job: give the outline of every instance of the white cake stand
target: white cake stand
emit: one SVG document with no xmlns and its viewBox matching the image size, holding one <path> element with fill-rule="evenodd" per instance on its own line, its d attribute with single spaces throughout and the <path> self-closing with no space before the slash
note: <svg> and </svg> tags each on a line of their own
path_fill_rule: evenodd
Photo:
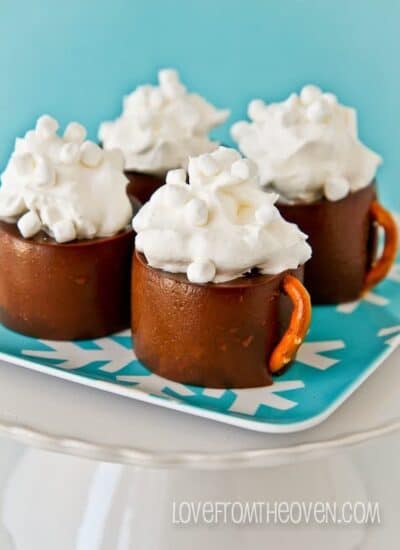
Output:
<svg viewBox="0 0 400 550">
<path fill-rule="evenodd" d="M 345 449 L 400 429 L 399 368 L 400 350 L 397 350 L 331 418 L 312 430 L 288 435 L 269 435 L 252 432 L 138 402 L 60 380 L 7 364 L 0 364 L 0 433 L 29 446 L 16 452 L 13 461 L 6 457 L 6 475 L 0 476 L 4 495 L 2 512 L 3 530 L 0 534 L 1 549 L 124 550 L 136 548 L 150 550 L 179 549 L 264 547 L 267 541 L 276 548 L 363 548 L 368 528 L 358 525 L 339 530 L 336 526 L 245 526 L 219 525 L 211 531 L 203 526 L 172 525 L 172 501 L 254 501 L 366 501 L 370 497 L 363 481 Z"/>
</svg>

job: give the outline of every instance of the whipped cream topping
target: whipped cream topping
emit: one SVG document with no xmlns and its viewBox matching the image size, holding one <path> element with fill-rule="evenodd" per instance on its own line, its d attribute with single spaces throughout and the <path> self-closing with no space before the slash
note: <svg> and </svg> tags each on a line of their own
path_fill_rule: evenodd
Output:
<svg viewBox="0 0 400 550">
<path fill-rule="evenodd" d="M 261 184 L 276 190 L 281 195 L 280 200 L 292 202 L 311 202 L 324 197 L 333 201 L 344 198 L 348 193 L 356 191 L 370 184 L 382 159 L 360 142 L 358 136 L 356 110 L 339 104 L 335 95 L 323 92 L 316 86 L 309 85 L 302 88 L 300 95 L 292 94 L 283 102 L 266 105 L 262 100 L 256 99 L 249 103 L 248 112 L 251 122 L 241 121 L 232 126 L 231 133 L 243 154 L 254 161 L 258 166 Z"/>
<path fill-rule="evenodd" d="M 186 273 L 188 280 L 194 283 L 223 282 L 235 279 L 256 268 L 263 274 L 277 274 L 291 268 L 296 268 L 310 258 L 311 250 L 304 235 L 295 224 L 288 223 L 283 219 L 274 204 L 279 195 L 265 192 L 258 185 L 257 169 L 254 164 L 232 149 L 221 147 L 215 151 L 189 160 L 188 169 L 188 185 L 186 171 L 182 169 L 168 171 L 165 185 L 158 189 L 133 219 L 133 228 L 137 232 L 135 248 L 144 254 L 150 266 L 174 273 Z"/>
<path fill-rule="evenodd" d="M 219 145 L 208 138 L 210 130 L 224 122 L 230 113 L 226 110 L 218 110 L 199 95 L 189 93 L 179 79 L 178 73 L 171 69 L 163 69 L 158 74 L 159 86 L 141 85 L 132 93 L 124 98 L 122 115 L 118 119 L 101 124 L 99 131 L 99 138 L 105 149 L 119 148 L 123 151 L 125 159 L 125 169 L 139 172 L 164 175 L 168 170 L 186 166 L 188 157 L 197 155 L 215 150 Z"/>
<path fill-rule="evenodd" d="M 121 152 L 117 150 L 103 151 L 97 144 L 86 140 L 86 129 L 75 121 L 68 125 L 62 138 L 57 134 L 58 122 L 47 114 L 38 119 L 35 129 L 27 132 L 24 138 L 16 138 L 15 149 L 1 178 L 2 184 L 0 188 L 0 219 L 7 222 L 16 223 L 22 235 L 26 238 L 32 237 L 41 230 L 45 231 L 59 243 L 80 239 L 90 239 L 114 235 L 128 226 L 132 216 L 132 209 L 126 193 L 127 180 L 123 172 L 123 158 Z"/>
</svg>

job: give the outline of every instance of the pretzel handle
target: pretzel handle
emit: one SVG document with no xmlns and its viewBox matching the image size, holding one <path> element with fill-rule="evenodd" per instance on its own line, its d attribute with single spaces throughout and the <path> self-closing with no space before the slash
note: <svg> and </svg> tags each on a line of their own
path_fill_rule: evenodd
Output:
<svg viewBox="0 0 400 550">
<path fill-rule="evenodd" d="M 363 292 L 366 292 L 385 278 L 393 263 L 396 257 L 398 242 L 398 236 L 397 227 L 394 219 L 390 213 L 376 200 L 371 204 L 370 211 L 370 215 L 373 221 L 378 225 L 384 229 L 384 246 L 383 251 L 379 259 L 376 260 L 369 271 L 366 276 Z"/>
<path fill-rule="evenodd" d="M 311 319 L 311 302 L 309 294 L 299 279 L 291 275 L 286 275 L 283 280 L 282 288 L 285 294 L 289 296 L 293 304 L 293 309 L 288 328 L 272 353 L 269 363 L 269 370 L 273 373 L 277 373 L 293 359 L 308 330 Z"/>
</svg>

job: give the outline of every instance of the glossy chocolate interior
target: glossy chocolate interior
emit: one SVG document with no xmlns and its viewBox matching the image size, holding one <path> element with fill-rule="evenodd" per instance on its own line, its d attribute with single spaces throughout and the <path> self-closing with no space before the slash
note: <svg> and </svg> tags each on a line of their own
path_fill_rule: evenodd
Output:
<svg viewBox="0 0 400 550">
<path fill-rule="evenodd" d="M 127 187 L 127 193 L 130 199 L 136 199 L 143 204 L 147 202 L 155 191 L 165 183 L 165 176 L 158 176 L 131 171 L 125 171 L 125 175 L 129 180 Z"/>
<path fill-rule="evenodd" d="M 97 338 L 127 328 L 130 322 L 130 272 L 133 247 L 133 231 L 126 230 L 112 237 L 59 244 L 42 232 L 32 239 L 26 239 L 21 236 L 15 224 L 0 222 L 0 322 L 12 330 L 31 336 L 44 339 L 67 340 Z"/>
<path fill-rule="evenodd" d="M 303 269 L 291 270 L 272 276 L 256 274 L 219 284 L 193 284 L 182 274 L 173 274 L 152 268 L 147 263 L 143 255 L 135 252 L 133 266 L 132 309 L 132 329 L 136 355 L 148 368 L 159 375 L 182 383 L 219 388 L 243 388 L 269 385 L 273 381 L 267 366 L 269 357 L 288 325 L 292 306 L 288 297 L 284 296 L 280 289 L 283 277 L 289 272 L 301 279 Z"/>
<path fill-rule="evenodd" d="M 376 197 L 375 186 L 372 184 L 356 192 L 351 193 L 343 199 L 338 201 L 321 200 L 307 204 L 297 204 L 289 205 L 278 202 L 277 207 L 285 219 L 298 225 L 301 230 L 309 236 L 308 241 L 312 248 L 312 256 L 305 266 L 304 282 L 314 304 L 334 304 L 351 301 L 358 299 L 363 289 L 366 275 L 375 257 L 377 238 L 377 230 L 370 216 L 370 205 Z"/>
</svg>

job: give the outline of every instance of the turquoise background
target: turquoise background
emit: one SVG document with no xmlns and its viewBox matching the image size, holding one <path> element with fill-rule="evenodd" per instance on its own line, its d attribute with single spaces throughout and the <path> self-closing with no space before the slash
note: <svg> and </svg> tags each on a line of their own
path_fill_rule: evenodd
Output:
<svg viewBox="0 0 400 550">
<path fill-rule="evenodd" d="M 203 94 L 218 106 L 231 108 L 232 114 L 228 124 L 215 134 L 227 142 L 229 124 L 244 116 L 248 99 L 259 97 L 269 100 L 282 98 L 305 83 L 313 82 L 336 93 L 343 102 L 358 107 L 361 138 L 384 157 L 385 163 L 380 172 L 382 196 L 394 206 L 399 197 L 397 179 L 400 172 L 399 138 L 400 72 L 398 68 L 400 3 L 395 0 L 164 0 L 70 0 L 63 2 L 52 0 L 0 0 L 0 64 L 2 76 L 0 90 L 0 167 L 4 166 L 13 145 L 14 136 L 23 134 L 44 111 L 54 115 L 64 124 L 74 118 L 87 125 L 93 138 L 101 120 L 116 116 L 120 112 L 122 95 L 140 83 L 154 81 L 157 69 L 164 66 L 177 66 L 189 88 Z"/>
</svg>

